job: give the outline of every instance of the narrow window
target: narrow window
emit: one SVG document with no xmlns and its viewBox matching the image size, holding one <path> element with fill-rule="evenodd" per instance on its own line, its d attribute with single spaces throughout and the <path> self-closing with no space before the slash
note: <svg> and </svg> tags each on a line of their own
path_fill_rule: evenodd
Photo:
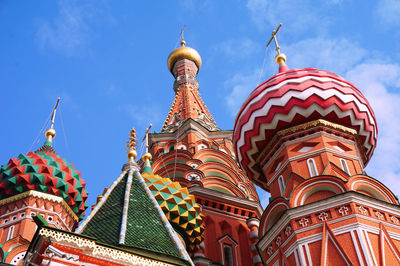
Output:
<svg viewBox="0 0 400 266">
<path fill-rule="evenodd" d="M 233 257 L 232 246 L 228 245 L 224 245 L 224 263 L 225 261 L 224 265 L 227 266 L 233 266 Z"/>
<path fill-rule="evenodd" d="M 13 236 L 14 230 L 14 225 L 13 225 L 11 226 L 10 226 L 7 236 L 7 237 L 6 241 L 10 240 Z"/>
<path fill-rule="evenodd" d="M 346 160 L 342 159 L 340 159 L 341 164 L 343 171 L 350 175 L 350 173 Z"/>
<path fill-rule="evenodd" d="M 279 175 L 278 182 L 281 195 L 283 195 L 283 193 L 285 188 L 284 179 L 283 181 L 283 176 L 281 175 L 280 177 Z"/>
<path fill-rule="evenodd" d="M 310 175 L 310 177 L 312 177 L 318 175 L 317 169 L 315 163 L 316 162 L 312 159 L 308 159 L 307 162 Z"/>
<path fill-rule="evenodd" d="M 169 152 L 174 151 L 174 146 L 170 146 L 169 148 Z"/>
</svg>

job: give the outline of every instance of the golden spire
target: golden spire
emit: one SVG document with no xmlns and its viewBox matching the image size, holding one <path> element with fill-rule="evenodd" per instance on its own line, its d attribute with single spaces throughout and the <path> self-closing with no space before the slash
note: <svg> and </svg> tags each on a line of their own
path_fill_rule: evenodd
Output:
<svg viewBox="0 0 400 266">
<path fill-rule="evenodd" d="M 53 138 L 56 136 L 56 131 L 54 129 L 54 123 L 56 111 L 60 100 L 60 97 L 58 97 L 57 101 L 54 107 L 51 119 L 51 125 L 49 129 L 45 132 L 45 136 L 46 136 L 48 142 L 52 143 Z"/>
<path fill-rule="evenodd" d="M 127 156 L 128 157 L 130 162 L 134 162 L 135 157 L 136 159 L 137 153 L 135 149 L 138 143 L 138 142 L 136 138 L 136 132 L 134 128 L 132 128 L 132 129 L 130 132 L 129 140 L 127 141 L 127 145 L 126 150 L 128 151 Z"/>
<path fill-rule="evenodd" d="M 149 143 L 148 142 L 148 135 L 150 130 L 152 126 L 152 124 L 150 124 L 146 131 L 145 135 L 142 141 L 142 142 L 145 141 L 145 153 L 142 157 L 142 158 L 145 163 L 145 167 L 148 166 L 150 166 L 150 160 L 152 159 L 152 155 L 148 152 Z"/>
</svg>

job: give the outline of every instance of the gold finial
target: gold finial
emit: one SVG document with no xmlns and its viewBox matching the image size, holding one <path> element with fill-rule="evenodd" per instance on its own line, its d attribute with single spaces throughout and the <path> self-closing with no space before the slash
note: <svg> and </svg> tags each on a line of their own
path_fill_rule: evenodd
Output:
<svg viewBox="0 0 400 266">
<path fill-rule="evenodd" d="M 276 50 L 277 54 L 275 58 L 276 63 L 280 65 L 281 64 L 286 62 L 286 56 L 282 53 L 280 51 L 280 47 L 277 40 L 276 35 L 281 27 L 283 25 L 281 24 L 280 23 L 276 30 L 275 29 L 272 33 L 272 35 L 268 43 L 267 42 L 267 47 L 269 46 L 273 39 L 276 46 Z"/>
<path fill-rule="evenodd" d="M 180 43 L 182 47 L 185 47 L 186 43 L 184 40 L 184 31 L 186 27 L 186 25 L 184 25 L 184 26 L 181 30 L 180 35 L 181 41 Z"/>
<path fill-rule="evenodd" d="M 152 158 L 152 157 L 148 150 L 149 145 L 148 140 L 148 135 L 150 130 L 152 126 L 152 124 L 150 124 L 148 128 L 147 127 L 146 132 L 144 137 L 142 141 L 142 142 L 145 141 L 145 153 L 142 158 L 146 163 L 146 166 Z"/>
<path fill-rule="evenodd" d="M 57 101 L 53 109 L 52 117 L 51 118 L 51 125 L 49 129 L 45 132 L 45 135 L 47 139 L 47 141 L 52 142 L 53 139 L 56 135 L 56 131 L 54 129 L 54 123 L 56 111 L 60 100 L 60 97 L 58 97 Z"/>
<path fill-rule="evenodd" d="M 132 129 L 130 132 L 129 141 L 128 139 L 126 150 L 128 151 L 127 156 L 128 157 L 130 162 L 134 162 L 135 157 L 136 159 L 137 153 L 135 150 L 136 146 L 137 146 L 138 142 L 136 138 L 136 132 L 134 128 L 132 128 Z"/>
</svg>

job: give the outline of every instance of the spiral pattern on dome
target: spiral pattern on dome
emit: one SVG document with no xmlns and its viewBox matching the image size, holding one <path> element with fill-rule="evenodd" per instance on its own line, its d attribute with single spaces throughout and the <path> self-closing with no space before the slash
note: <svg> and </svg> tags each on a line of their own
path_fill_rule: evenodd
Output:
<svg viewBox="0 0 400 266">
<path fill-rule="evenodd" d="M 375 116 L 369 103 L 359 90 L 343 78 L 331 72 L 310 68 L 285 71 L 280 73 L 258 86 L 250 95 L 242 106 L 236 118 L 233 139 L 239 162 L 253 180 L 257 181 L 260 176 L 260 170 L 256 160 L 262 150 L 270 141 L 277 132 L 288 127 L 318 119 L 322 119 L 357 130 L 366 160 L 364 162 L 365 166 L 371 157 L 375 148 L 377 139 L 377 128 Z"/>
<path fill-rule="evenodd" d="M 86 184 L 81 178 L 80 172 L 76 170 L 72 164 L 68 163 L 58 155 L 52 147 L 50 142 L 46 142 L 41 148 L 34 152 L 30 152 L 26 154 L 21 154 L 16 158 L 10 159 L 8 163 L 1 166 L 0 171 L 0 199 L 6 198 L 29 190 L 34 190 L 51 194 L 62 197 L 67 203 L 80 220 L 84 218 L 84 212 L 88 205 L 86 201 L 88 196 L 85 188 Z"/>
</svg>

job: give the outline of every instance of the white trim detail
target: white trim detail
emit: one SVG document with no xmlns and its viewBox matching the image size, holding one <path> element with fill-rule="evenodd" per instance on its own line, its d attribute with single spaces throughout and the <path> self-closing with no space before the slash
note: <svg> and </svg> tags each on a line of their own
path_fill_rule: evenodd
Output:
<svg viewBox="0 0 400 266">
<path fill-rule="evenodd" d="M 14 230 L 15 226 L 14 228 L 14 225 L 11 225 L 8 230 L 6 241 L 7 241 L 13 238 Z"/>
<path fill-rule="evenodd" d="M 318 175 L 318 171 L 314 160 L 315 159 L 311 158 L 307 160 L 307 166 L 309 171 L 310 177 L 313 177 Z"/>
<path fill-rule="evenodd" d="M 282 175 L 280 175 L 278 179 L 278 183 L 280 191 L 281 197 L 283 194 L 285 189 L 285 185 L 284 180 Z"/>
<path fill-rule="evenodd" d="M 351 175 L 348 165 L 345 159 L 341 158 L 340 159 L 341 167 L 343 171 L 347 173 L 349 175 Z"/>
</svg>

